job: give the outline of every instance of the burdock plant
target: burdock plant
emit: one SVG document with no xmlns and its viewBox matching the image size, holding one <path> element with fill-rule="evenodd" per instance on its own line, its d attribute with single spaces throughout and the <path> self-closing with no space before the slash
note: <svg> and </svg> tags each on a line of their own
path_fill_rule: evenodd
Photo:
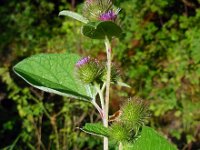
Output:
<svg viewBox="0 0 200 150">
<path fill-rule="evenodd" d="M 145 149 L 154 150 L 163 150 L 168 149 L 172 150 L 176 149 L 151 128 L 144 125 L 149 115 L 148 107 L 140 100 L 134 98 L 131 100 L 125 100 L 125 103 L 121 106 L 120 110 L 110 117 L 108 116 L 109 112 L 109 101 L 110 93 L 109 89 L 112 84 L 129 87 L 125 83 L 119 82 L 119 72 L 113 64 L 111 60 L 112 52 L 111 42 L 113 38 L 117 38 L 121 36 L 122 32 L 122 28 L 119 24 L 120 20 L 119 16 L 120 10 L 113 5 L 111 0 L 86 0 L 83 7 L 83 15 L 66 10 L 62 11 L 58 14 L 70 17 L 82 22 L 82 26 L 81 30 L 83 35 L 92 39 L 104 40 L 107 57 L 107 62 L 101 62 L 96 59 L 89 57 L 81 57 L 76 54 L 71 54 L 67 53 L 63 54 L 39 54 L 28 58 L 17 64 L 14 68 L 15 73 L 25 80 L 27 82 L 33 86 L 44 91 L 91 102 L 98 111 L 103 122 L 95 123 L 87 123 L 84 127 L 80 128 L 84 131 L 98 136 L 103 137 L 103 149 L 108 150 L 109 146 L 108 138 L 113 143 L 119 146 L 119 149 L 129 149 L 134 150 L 138 149 L 147 150 Z M 56 143 L 56 148 L 59 150 L 59 141 L 57 136 Z"/>
</svg>

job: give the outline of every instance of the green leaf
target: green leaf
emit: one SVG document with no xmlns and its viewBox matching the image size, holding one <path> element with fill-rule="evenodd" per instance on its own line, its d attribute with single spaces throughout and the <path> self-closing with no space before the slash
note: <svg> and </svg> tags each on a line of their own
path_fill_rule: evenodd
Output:
<svg viewBox="0 0 200 150">
<path fill-rule="evenodd" d="M 131 88 L 131 86 L 123 82 L 122 79 L 120 79 L 117 81 L 117 85 L 124 87 Z"/>
<path fill-rule="evenodd" d="M 121 36 L 122 30 L 118 25 L 111 21 L 105 21 L 103 22 L 90 22 L 86 24 L 82 27 L 82 31 L 83 35 L 84 35 L 90 38 L 95 39 L 104 39 L 105 37 L 106 36 L 110 38 L 114 36 L 117 37 Z"/>
<path fill-rule="evenodd" d="M 149 127 L 145 126 L 142 129 L 141 135 L 140 136 L 133 144 L 129 145 L 124 145 L 124 149 L 127 150 L 176 150 L 176 147 L 168 142 L 167 139 L 166 139 L 155 131 L 155 130 Z"/>
<path fill-rule="evenodd" d="M 95 92 L 91 86 L 83 84 L 78 80 L 74 74 L 75 69 L 74 69 L 76 62 L 81 58 L 77 55 L 73 54 L 39 54 L 25 59 L 13 67 L 14 71 L 14 72 L 22 78 L 31 85 L 35 87 L 44 91 L 53 93 L 64 96 L 76 98 L 84 100 L 91 100 L 92 98 L 95 94 L 94 92 Z"/>
<path fill-rule="evenodd" d="M 104 136 L 108 137 L 108 135 L 109 129 L 105 127 L 100 123 L 86 123 L 84 127 L 80 129 L 87 133 L 94 135 L 100 136 Z"/>
<path fill-rule="evenodd" d="M 64 10 L 60 12 L 59 11 L 59 16 L 67 16 L 77 20 L 86 24 L 89 22 L 88 19 L 81 15 L 75 12 Z"/>
</svg>

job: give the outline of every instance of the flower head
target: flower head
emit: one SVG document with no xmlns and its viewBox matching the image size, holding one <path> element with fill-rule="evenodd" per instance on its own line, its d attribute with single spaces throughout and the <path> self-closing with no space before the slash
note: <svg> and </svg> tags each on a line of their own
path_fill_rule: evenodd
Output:
<svg viewBox="0 0 200 150">
<path fill-rule="evenodd" d="M 117 18 L 118 13 L 120 9 L 115 9 L 115 7 L 113 5 L 111 0 L 86 0 L 84 6 L 84 13 L 83 13 L 86 18 L 87 18 L 91 21 L 95 21 L 99 20 L 104 21 L 115 21 Z"/>
<path fill-rule="evenodd" d="M 88 4 L 92 4 L 93 0 L 86 0 L 87 5 Z"/>
<path fill-rule="evenodd" d="M 113 141 L 122 142 L 128 141 L 129 135 L 129 130 L 126 129 L 122 124 L 118 123 L 113 123 L 110 128 L 110 133 L 109 131 L 110 139 L 112 139 Z"/>
<path fill-rule="evenodd" d="M 80 67 L 88 63 L 89 63 L 90 59 L 89 55 L 88 57 L 85 57 L 80 60 L 76 63 L 76 67 Z"/>
<path fill-rule="evenodd" d="M 141 99 L 135 98 L 132 100 L 128 100 L 120 109 L 118 114 L 117 119 L 115 119 L 110 127 L 110 130 L 109 135 L 113 141 L 114 140 L 116 142 L 128 143 L 132 143 L 136 141 L 140 136 L 141 135 L 142 127 L 149 116 L 149 111 L 147 107 Z"/>
<path fill-rule="evenodd" d="M 147 105 L 140 99 L 134 98 L 134 100 L 130 100 L 124 104 L 121 108 L 122 114 L 120 117 L 121 122 L 126 125 L 126 127 L 131 129 L 135 128 L 136 130 L 143 126 L 149 116 L 149 111 Z"/>
<path fill-rule="evenodd" d="M 102 69 L 97 60 L 95 59 L 93 59 L 88 56 L 89 57 L 85 57 L 81 59 L 77 62 L 75 66 L 76 66 L 76 72 L 77 76 L 82 82 L 87 84 L 95 82 L 98 82 L 100 79 L 100 77 L 102 73 Z"/>
<path fill-rule="evenodd" d="M 103 13 L 99 16 L 99 20 L 104 21 L 115 21 L 117 17 L 117 15 L 113 10 L 109 10 L 108 12 Z"/>
</svg>

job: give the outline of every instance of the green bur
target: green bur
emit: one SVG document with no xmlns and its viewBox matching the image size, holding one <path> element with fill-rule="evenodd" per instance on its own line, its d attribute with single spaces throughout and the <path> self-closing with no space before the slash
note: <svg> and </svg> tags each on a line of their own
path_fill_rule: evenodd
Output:
<svg viewBox="0 0 200 150">
<path fill-rule="evenodd" d="M 99 82 L 100 79 L 102 74 L 102 68 L 95 60 L 91 59 L 89 58 L 91 57 L 88 57 L 84 58 L 78 61 L 76 65 L 77 71 L 76 69 L 77 76 L 82 82 L 87 84 L 97 82 Z"/>
<path fill-rule="evenodd" d="M 128 140 L 129 134 L 129 132 L 126 128 L 122 127 L 124 126 L 118 123 L 114 123 L 111 127 L 109 134 L 110 134 L 110 139 L 114 141 L 120 141 L 120 142 L 124 141 L 124 142 Z"/>
<path fill-rule="evenodd" d="M 140 135 L 142 127 L 143 126 L 146 119 L 149 116 L 148 109 L 144 103 L 140 100 L 141 101 L 135 100 L 130 100 L 123 105 L 120 110 L 121 112 L 117 121 L 111 125 L 110 136 L 113 141 L 118 142 L 127 143 L 131 143 L 135 141 Z"/>
<path fill-rule="evenodd" d="M 131 100 L 127 102 L 121 107 L 122 115 L 120 116 L 120 120 L 128 129 L 133 130 L 137 130 L 142 126 L 143 126 L 146 120 L 149 116 L 149 112 L 148 107 L 141 101 L 143 100 L 139 100 L 135 99 L 137 100 Z"/>
</svg>

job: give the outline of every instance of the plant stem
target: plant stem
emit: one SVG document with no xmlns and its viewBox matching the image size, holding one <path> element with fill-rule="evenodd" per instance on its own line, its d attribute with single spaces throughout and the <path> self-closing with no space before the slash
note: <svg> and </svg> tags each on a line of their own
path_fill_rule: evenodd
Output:
<svg viewBox="0 0 200 150">
<path fill-rule="evenodd" d="M 97 103 L 96 102 L 95 100 L 92 100 L 92 103 L 94 106 L 98 111 L 101 116 L 102 120 L 104 117 L 104 113 Z"/>
<path fill-rule="evenodd" d="M 59 140 L 59 136 L 57 124 L 56 120 L 56 118 L 57 120 L 56 115 L 52 115 L 54 116 L 51 116 L 51 121 L 50 119 L 52 127 L 54 131 L 55 137 L 55 141 L 54 141 L 56 145 L 56 150 L 59 150 L 60 149 Z"/>
<path fill-rule="evenodd" d="M 101 106 L 102 110 L 104 107 L 104 101 L 103 92 L 100 88 L 98 84 L 95 84 L 96 89 L 99 95 Z"/>
<path fill-rule="evenodd" d="M 119 144 L 119 150 L 123 150 L 123 146 L 121 142 Z"/>
<path fill-rule="evenodd" d="M 38 100 L 37 98 L 33 97 L 31 97 L 35 102 L 41 106 L 43 110 L 45 115 L 50 119 L 51 119 L 51 116 L 45 107 L 43 103 Z"/>
<path fill-rule="evenodd" d="M 59 140 L 59 136 L 58 131 L 57 124 L 54 125 L 54 129 L 56 140 L 55 138 L 56 142 L 55 140 L 56 144 L 56 146 L 57 150 L 61 149 L 58 147 L 60 147 Z"/>
<path fill-rule="evenodd" d="M 103 109 L 104 113 L 103 123 L 105 127 L 108 127 L 108 119 L 109 107 L 109 103 L 110 87 L 111 71 L 111 45 L 109 40 L 107 36 L 105 38 L 105 42 L 107 57 L 107 67 L 106 88 L 105 100 L 105 104 Z M 108 138 L 106 137 L 104 137 L 104 150 L 108 150 Z"/>
</svg>

